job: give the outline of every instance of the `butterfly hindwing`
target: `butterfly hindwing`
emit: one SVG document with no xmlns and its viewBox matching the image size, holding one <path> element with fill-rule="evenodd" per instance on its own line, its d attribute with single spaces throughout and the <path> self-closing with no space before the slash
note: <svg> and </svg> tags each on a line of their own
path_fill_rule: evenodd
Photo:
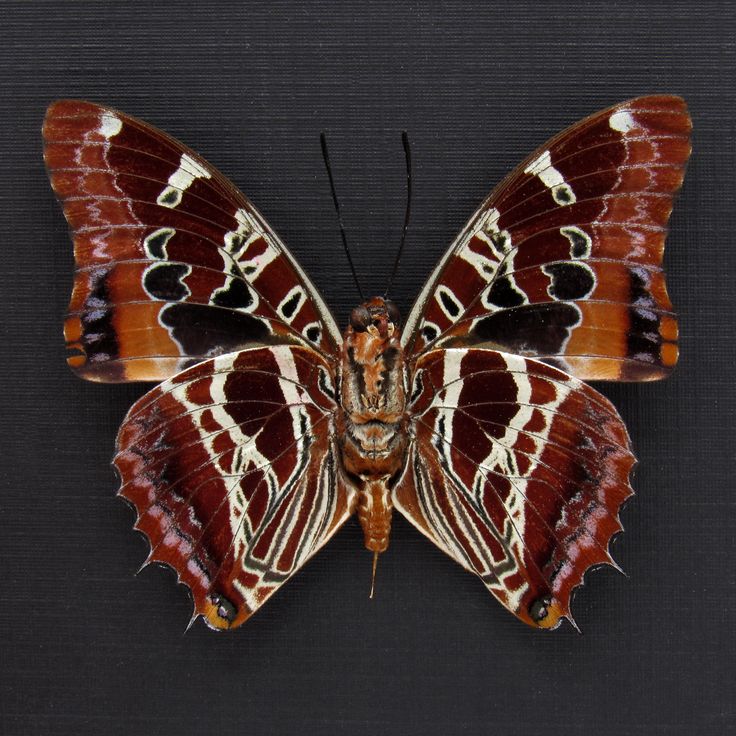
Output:
<svg viewBox="0 0 736 736">
<path fill-rule="evenodd" d="M 332 355 L 342 339 L 334 321 L 314 287 L 253 205 L 221 174 L 198 155 L 163 132 L 126 114 L 88 102 L 61 100 L 49 106 L 44 124 L 45 158 L 53 188 L 61 200 L 74 237 L 76 267 L 75 282 L 65 326 L 70 365 L 81 377 L 101 381 L 161 380 L 202 359 L 250 345 L 288 343 L 311 346 Z"/>
<path fill-rule="evenodd" d="M 607 549 L 612 535 L 621 530 L 618 513 L 622 503 L 632 492 L 628 479 L 634 462 L 626 430 L 614 407 L 602 395 L 573 377 L 539 361 L 486 349 L 442 349 L 427 352 L 417 360 L 409 409 L 414 436 L 404 476 L 395 489 L 394 506 L 425 535 L 465 568 L 477 574 L 499 601 L 526 624 L 553 629 L 564 616 L 570 618 L 570 597 L 589 566 L 612 562 Z"/>
<path fill-rule="evenodd" d="M 648 380 L 666 376 L 677 360 L 677 323 L 666 291 L 661 262 L 672 197 L 681 184 L 690 149 L 689 136 L 691 126 L 685 103 L 676 96 L 653 96 L 631 100 L 595 114 L 559 134 L 530 156 L 484 201 L 436 269 L 409 316 L 402 339 L 410 355 L 429 348 L 483 346 L 539 358 L 583 379 Z"/>
<path fill-rule="evenodd" d="M 239 626 L 287 579 L 323 545 L 352 512 L 350 492 L 342 481 L 333 425 L 335 406 L 334 381 L 330 365 L 314 350 L 302 347 L 272 346 L 222 355 L 185 370 L 144 395 L 130 410 L 120 429 L 114 462 L 121 479 L 120 495 L 133 505 L 137 514 L 136 528 L 146 534 L 152 548 L 148 560 L 168 564 L 192 591 L 196 613 L 215 629 Z"/>
</svg>

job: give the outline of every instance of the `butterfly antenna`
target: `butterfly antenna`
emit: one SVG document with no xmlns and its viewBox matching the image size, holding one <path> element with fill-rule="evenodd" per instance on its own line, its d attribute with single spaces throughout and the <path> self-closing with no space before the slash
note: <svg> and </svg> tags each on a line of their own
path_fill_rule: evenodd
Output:
<svg viewBox="0 0 736 736">
<path fill-rule="evenodd" d="M 371 587 L 369 597 L 371 600 L 374 596 L 375 580 L 376 575 L 377 563 L 379 552 L 374 550 L 373 562 L 372 567 L 372 576 Z"/>
<path fill-rule="evenodd" d="M 327 172 L 331 189 L 334 205 L 337 215 L 342 241 L 352 275 L 361 301 L 366 301 L 361 288 L 353 262 L 347 243 L 346 235 L 341 216 L 341 210 L 337 196 L 327 148 L 326 136 L 323 130 L 320 135 L 320 139 L 323 157 Z"/>
<path fill-rule="evenodd" d="M 412 187 L 411 164 L 411 154 L 407 131 L 402 131 L 402 141 L 404 149 L 407 181 L 407 194 L 405 216 L 401 239 L 399 247 L 392 271 L 384 297 L 388 296 L 398 269 L 406 238 L 407 231 L 410 220 L 411 210 Z"/>
</svg>

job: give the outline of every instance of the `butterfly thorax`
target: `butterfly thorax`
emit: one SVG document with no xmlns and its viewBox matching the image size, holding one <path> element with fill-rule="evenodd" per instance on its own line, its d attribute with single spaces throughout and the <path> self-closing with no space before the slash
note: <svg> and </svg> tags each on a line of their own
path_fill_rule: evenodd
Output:
<svg viewBox="0 0 736 736">
<path fill-rule="evenodd" d="M 364 531 L 366 548 L 383 553 L 388 545 L 392 507 L 390 492 L 391 483 L 404 466 L 407 443 L 407 425 L 404 357 L 399 338 L 398 313 L 394 305 L 380 297 L 375 297 L 353 310 L 343 343 L 340 373 L 340 402 L 342 410 L 338 419 L 338 431 L 344 469 L 357 488 L 357 512 Z"/>
</svg>

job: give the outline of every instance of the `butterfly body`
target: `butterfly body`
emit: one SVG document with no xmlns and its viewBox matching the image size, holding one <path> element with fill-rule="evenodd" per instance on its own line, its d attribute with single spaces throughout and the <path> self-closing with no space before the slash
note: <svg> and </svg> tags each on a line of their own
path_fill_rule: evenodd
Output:
<svg viewBox="0 0 736 736">
<path fill-rule="evenodd" d="M 391 315 L 384 299 L 375 297 L 354 310 L 344 336 L 339 380 L 341 405 L 337 423 L 337 435 L 342 454 L 343 469 L 356 487 L 358 517 L 364 532 L 366 549 L 381 553 L 387 549 L 393 503 L 391 499 L 391 486 L 398 478 L 405 465 L 409 423 L 406 407 L 406 368 L 399 333 L 398 313 L 391 303 Z"/>
<path fill-rule="evenodd" d="M 691 123 L 683 99 L 655 94 L 624 102 L 585 118 L 548 141 L 510 174 L 478 208 L 431 275 L 403 325 L 392 302 L 377 296 L 354 309 L 344 334 L 298 263 L 245 195 L 194 151 L 141 120 L 93 103 L 63 99 L 49 106 L 44 126 L 46 167 L 73 232 L 77 270 L 65 328 L 70 367 L 83 378 L 100 382 L 160 381 L 132 406 L 119 431 L 113 463 L 121 480 L 119 494 L 136 509 L 135 527 L 151 542 L 148 561 L 169 565 L 190 589 L 197 616 L 217 630 L 240 626 L 356 513 L 369 551 L 386 551 L 394 509 L 482 583 L 516 617 L 534 628 L 551 629 L 570 616 L 570 600 L 588 568 L 613 563 L 608 544 L 622 528 L 618 510 L 633 492 L 628 479 L 634 460 L 626 428 L 612 404 L 583 380 L 647 381 L 666 377 L 677 361 L 677 322 L 666 290 L 662 262 L 667 221 L 688 160 Z"/>
</svg>

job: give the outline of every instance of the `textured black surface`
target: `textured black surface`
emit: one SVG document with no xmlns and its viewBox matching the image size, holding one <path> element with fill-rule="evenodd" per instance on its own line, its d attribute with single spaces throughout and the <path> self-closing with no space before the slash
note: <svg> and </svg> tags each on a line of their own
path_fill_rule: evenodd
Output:
<svg viewBox="0 0 736 736">
<path fill-rule="evenodd" d="M 191 2 L 144 4 L 4 1 L 0 35 L 0 190 L 2 381 L 0 504 L 0 731 L 4 734 L 402 734 L 599 734 L 724 734 L 734 728 L 734 528 L 735 329 L 734 5 L 726 2 L 405 3 Z M 627 531 L 614 547 L 629 580 L 608 570 L 592 574 L 573 605 L 583 636 L 566 627 L 550 635 L 527 629 L 494 602 L 483 587 L 398 519 L 389 553 L 381 558 L 375 600 L 368 600 L 370 561 L 356 524 L 348 527 L 243 628 L 229 635 L 215 635 L 200 624 L 183 636 L 190 609 L 186 594 L 166 571 L 151 568 L 134 578 L 147 546 L 131 529 L 132 513 L 113 497 L 117 484 L 108 465 L 118 423 L 143 386 L 97 386 L 77 380 L 65 366 L 60 326 L 71 281 L 71 248 L 42 166 L 40 128 L 45 107 L 53 98 L 74 96 L 108 103 L 154 123 L 190 144 L 236 181 L 280 232 L 343 322 L 357 299 L 343 255 L 319 148 L 318 131 L 326 129 L 346 225 L 365 291 L 383 290 L 403 219 L 404 179 L 400 130 L 409 130 L 415 164 L 413 221 L 394 297 L 405 313 L 444 248 L 495 182 L 550 134 L 601 107 L 650 91 L 685 95 L 694 118 L 694 157 L 673 218 L 666 262 L 671 296 L 681 316 L 682 359 L 672 378 L 660 384 L 605 386 L 627 422 L 640 461 L 634 482 L 638 493 L 622 515 Z"/>
</svg>

